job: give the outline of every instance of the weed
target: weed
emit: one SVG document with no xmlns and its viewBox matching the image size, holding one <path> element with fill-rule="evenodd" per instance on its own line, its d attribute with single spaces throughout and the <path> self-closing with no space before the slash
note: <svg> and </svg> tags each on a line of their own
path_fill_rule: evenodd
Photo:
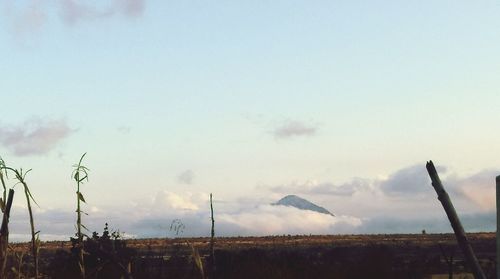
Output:
<svg viewBox="0 0 500 279">
<path fill-rule="evenodd" d="M 205 277 L 204 269 L 203 265 L 203 261 L 200 255 L 198 250 L 193 244 L 188 241 L 187 240 L 187 244 L 191 247 L 191 255 L 196 267 L 200 273 L 202 279 L 206 278 Z"/>
<path fill-rule="evenodd" d="M 83 251 L 83 240 L 82 227 L 86 229 L 86 227 L 82 224 L 81 217 L 82 210 L 81 209 L 81 202 L 86 202 L 83 195 L 80 191 L 80 187 L 86 179 L 88 182 L 88 173 L 89 169 L 81 164 L 86 154 L 84 153 L 77 164 L 73 165 L 74 169 L 71 177 L 75 180 L 77 188 L 76 194 L 77 198 L 77 223 L 76 221 L 77 229 L 77 241 L 78 241 L 77 245 L 79 252 L 79 262 L 80 274 L 82 278 L 85 278 L 85 269 Z"/>
<path fill-rule="evenodd" d="M 175 233 L 176 237 L 177 236 L 180 234 L 182 234 L 185 228 L 185 226 L 180 219 L 173 219 L 170 225 L 170 231 Z"/>
<path fill-rule="evenodd" d="M 126 242 L 122 238 L 120 231 L 110 231 L 106 222 L 102 235 L 94 231 L 91 236 L 85 235 L 85 239 L 83 243 L 79 243 L 77 238 L 71 238 L 71 242 L 72 246 L 69 253 L 63 250 L 58 251 L 52 260 L 49 265 L 49 276 L 52 278 L 76 278 L 81 275 L 81 269 L 79 265 L 80 260 L 79 257 L 81 249 L 83 246 L 85 261 L 85 274 L 86 278 L 131 278 L 130 272 L 132 259 L 136 256 L 136 251 L 126 246 Z"/>
<path fill-rule="evenodd" d="M 1 169 L 8 170 L 12 171 L 15 175 L 15 177 L 19 184 L 23 185 L 25 195 L 29 214 L 31 231 L 32 253 L 34 260 L 35 274 L 35 278 L 38 278 L 38 254 L 39 248 L 37 247 L 38 243 L 37 238 L 39 231 L 35 231 L 34 220 L 32 211 L 31 202 L 32 201 L 38 206 L 31 193 L 25 179 L 27 174 L 32 170 L 30 169 L 24 173 L 21 167 L 19 170 L 6 166 L 2 166 Z"/>
<path fill-rule="evenodd" d="M 18 279 L 25 277 L 23 273 L 24 258 L 24 254 L 25 255 L 23 251 L 17 252 L 11 247 L 10 247 L 15 257 L 16 265 L 17 263 L 17 268 L 13 266 L 11 269 L 12 272 L 16 275 Z"/>
</svg>

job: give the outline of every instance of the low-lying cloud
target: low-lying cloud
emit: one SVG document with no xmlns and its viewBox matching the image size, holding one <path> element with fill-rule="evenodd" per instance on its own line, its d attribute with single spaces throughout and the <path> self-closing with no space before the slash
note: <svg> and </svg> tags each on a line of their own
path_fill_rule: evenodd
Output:
<svg viewBox="0 0 500 279">
<path fill-rule="evenodd" d="M 260 205 L 251 210 L 235 213 L 230 213 L 220 214 L 218 217 L 219 222 L 223 222 L 232 225 L 239 231 L 238 235 L 268 235 L 291 234 L 328 234 L 345 232 L 361 225 L 361 219 L 350 216 L 340 216 L 336 217 L 329 215 L 307 210 L 302 210 L 286 206 Z"/>
<path fill-rule="evenodd" d="M 337 184 L 327 181 L 319 182 L 313 179 L 302 182 L 293 182 L 288 184 L 266 187 L 258 187 L 259 190 L 266 190 L 274 193 L 285 194 L 294 194 L 347 197 L 351 197 L 358 193 L 370 193 L 375 196 L 384 196 L 391 199 L 421 200 L 424 198 L 433 198 L 436 194 L 432 187 L 430 178 L 424 165 L 413 165 L 396 171 L 384 178 L 369 179 L 367 178 L 354 178 L 349 181 L 343 183 Z M 446 190 L 453 198 L 463 199 L 483 210 L 492 210 L 496 207 L 495 194 L 495 177 L 500 174 L 500 170 L 489 169 L 480 171 L 466 176 L 459 176 L 453 173 L 449 173 L 446 167 L 438 165 L 437 169 Z"/>
<path fill-rule="evenodd" d="M 101 232 L 105 222 L 109 223 L 110 229 L 118 229 L 130 236 L 139 237 L 151 237 L 206 236 L 210 234 L 210 214 L 208 194 L 204 193 L 177 193 L 162 191 L 148 202 L 143 201 L 121 207 L 105 207 L 93 210 L 84 205 L 83 210 L 90 214 L 83 216 L 83 222 L 90 231 Z M 216 234 L 220 236 L 235 236 L 293 234 L 311 234 L 346 233 L 352 231 L 362 223 L 361 219 L 351 216 L 335 216 L 283 206 L 273 206 L 266 202 L 249 205 L 243 205 L 244 210 L 216 202 L 215 206 Z M 35 215 L 36 224 L 42 239 L 66 239 L 74 234 L 74 225 L 76 214 L 73 209 L 52 209 L 48 210 L 36 209 Z M 28 240 L 29 226 L 26 208 L 17 206 L 12 208 L 11 225 L 11 233 L 21 240 Z M 183 228 L 180 234 L 170 228 L 172 223 L 177 220 L 183 223 Z"/>
<path fill-rule="evenodd" d="M 427 220 L 432 223 L 436 221 L 438 216 L 445 216 L 442 207 L 432 186 L 424 164 L 410 166 L 397 170 L 383 178 L 356 178 L 344 183 L 336 184 L 326 181 L 307 180 L 303 183 L 292 182 L 292 183 L 269 187 L 258 186 L 257 190 L 283 195 L 296 194 L 309 199 L 318 201 L 320 205 L 325 206 L 336 214 L 348 214 L 361 218 L 368 231 L 373 228 L 383 229 L 380 221 L 387 219 L 416 220 Z M 444 186 L 451 198 L 458 213 L 463 215 L 488 214 L 494 211 L 496 205 L 495 196 L 495 177 L 500 174 L 500 170 L 484 170 L 464 176 L 460 176 L 450 171 L 446 167 L 438 166 L 437 168 Z M 401 222 L 400 227 L 395 220 L 391 226 L 386 228 L 385 232 L 389 232 L 395 227 L 402 230 L 409 222 Z M 484 229 L 492 227 L 483 222 L 480 227 Z M 371 225 L 364 222 L 371 220 Z M 407 229 L 413 231 L 413 227 Z"/>
<path fill-rule="evenodd" d="M 63 140 L 69 136 L 73 131 L 64 120 L 44 120 L 39 118 L 35 118 L 25 122 L 21 125 L 15 126 L 0 125 L 0 144 L 16 155 L 18 156 L 41 155 L 49 153 L 52 150 Z"/>
<path fill-rule="evenodd" d="M 380 181 L 380 189 L 385 193 L 392 196 L 411 195 L 416 196 L 425 193 L 429 193 L 429 189 L 424 186 L 429 185 L 431 181 L 424 165 L 419 164 L 404 168 L 397 171 L 392 174 L 386 179 Z M 438 173 L 443 174 L 447 169 L 439 165 L 437 168 Z"/>
<path fill-rule="evenodd" d="M 378 217 L 364 220 L 363 224 L 356 229 L 356 233 L 368 234 L 391 233 L 418 233 L 424 230 L 428 233 L 439 233 L 452 232 L 452 228 L 444 212 L 438 217 L 428 217 L 424 216 L 417 218 L 407 218 L 395 216 L 390 216 Z M 496 230 L 496 214 L 493 212 L 487 212 L 483 213 L 478 213 L 460 214 L 459 218 L 464 227 L 467 232 L 490 232 Z"/>
<path fill-rule="evenodd" d="M 259 195 L 247 195 L 229 200 L 214 200 L 216 236 L 251 236 L 294 234 L 348 234 L 371 233 L 420 233 L 423 229 L 430 233 L 452 232 L 452 229 L 428 179 L 424 179 L 425 169 L 418 166 L 411 166 L 394 172 L 383 179 L 363 179 L 357 178 L 343 184 L 308 182 L 267 188 L 259 187 Z M 206 236 L 210 235 L 210 213 L 209 194 L 201 192 L 173 192 L 164 190 L 151 197 L 140 197 L 123 205 L 104 206 L 100 208 L 83 208 L 89 215 L 84 217 L 84 223 L 90 230 L 101 232 L 105 222 L 109 223 L 111 229 L 118 229 L 132 237 L 159 237 Z M 494 231 L 496 227 L 495 202 L 489 197 L 494 197 L 495 178 L 500 172 L 493 170 L 486 170 L 465 176 L 441 173 L 442 180 L 454 203 L 465 229 L 470 232 Z M 49 210 L 35 209 L 35 221 L 43 239 L 64 239 L 74 234 L 75 209 L 53 209 Z M 285 195 L 295 193 L 334 212 L 335 216 L 284 206 L 274 206 L 270 204 Z M 19 238 L 29 233 L 26 208 L 14 207 L 11 221 L 12 235 Z M 180 234 L 169 228 L 175 220 L 180 220 L 184 226 Z M 409 183 L 417 181 L 421 183 Z"/>
<path fill-rule="evenodd" d="M 292 234 L 368 234 L 391 233 L 419 233 L 423 230 L 429 233 L 444 233 L 453 232 L 444 212 L 439 216 L 424 216 L 417 218 L 406 218 L 402 216 L 382 216 L 371 218 L 364 218 L 349 216 L 334 216 L 282 206 L 274 206 L 262 204 L 250 211 L 242 212 L 227 212 L 216 214 L 216 220 L 215 227 L 217 236 L 258 236 Z M 211 224 L 209 212 L 202 210 L 190 213 L 173 211 L 160 214 L 136 216 L 127 210 L 104 210 L 100 212 L 91 212 L 83 217 L 83 222 L 90 231 L 102 232 L 104 225 L 108 223 L 111 230 L 118 230 L 126 236 L 134 238 L 159 237 L 193 237 L 209 236 Z M 40 231 L 41 240 L 67 240 L 75 234 L 74 224 L 76 216 L 74 210 L 51 209 L 46 211 L 36 210 L 35 215 L 36 229 Z M 496 231 L 496 216 L 494 212 L 460 214 L 461 222 L 467 232 L 475 232 Z M 27 209 L 22 207 L 13 207 L 10 225 L 10 241 L 26 241 L 30 240 Z M 180 224 L 174 222 L 179 222 L 183 225 L 182 230 L 176 231 L 172 224 Z"/>
<path fill-rule="evenodd" d="M 496 200 L 495 177 L 500 174 L 500 170 L 484 170 L 466 177 L 459 177 L 453 176 L 447 179 L 444 183 L 454 185 L 454 191 L 461 195 L 465 198 L 474 203 L 485 210 L 494 210 L 496 206 Z"/>
<path fill-rule="evenodd" d="M 483 210 L 492 210 L 496 207 L 495 194 L 495 177 L 500 174 L 500 170 L 491 170 L 493 169 L 484 170 L 465 176 L 459 176 L 455 174 L 448 174 L 446 167 L 438 166 L 437 169 L 445 189 L 448 193 L 456 198 L 460 198 L 465 199 Z M 429 196 L 431 194 L 435 197 L 435 193 L 431 186 L 431 181 L 427 172 L 424 166 L 416 165 L 398 171 L 391 175 L 385 180 L 380 181 L 380 189 L 387 195 L 404 198 Z"/>
<path fill-rule="evenodd" d="M 272 133 L 276 139 L 286 139 L 290 138 L 307 136 L 311 136 L 315 135 L 318 129 L 317 127 L 310 125 L 297 121 L 288 121 L 275 128 Z"/>
</svg>

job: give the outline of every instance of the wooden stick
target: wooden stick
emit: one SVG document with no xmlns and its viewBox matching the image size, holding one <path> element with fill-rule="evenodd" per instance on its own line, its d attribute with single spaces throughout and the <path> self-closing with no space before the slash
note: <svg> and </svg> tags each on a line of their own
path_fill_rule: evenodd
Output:
<svg viewBox="0 0 500 279">
<path fill-rule="evenodd" d="M 497 277 L 495 278 L 500 278 L 500 213 L 500 175 L 496 177 L 496 196 L 497 216 L 497 222 L 496 243 L 496 255 L 497 267 L 496 272 L 497 270 Z"/>
<path fill-rule="evenodd" d="M 432 186 L 433 186 L 444 209 L 447 215 L 455 234 L 459 245 L 461 249 L 465 256 L 466 260 L 472 271 L 476 279 L 487 279 L 481 268 L 478 261 L 466 236 L 465 232 L 461 223 L 458 217 L 455 209 L 448 195 L 443 186 L 432 161 L 428 161 L 426 165 L 427 170 L 432 181 Z"/>
<path fill-rule="evenodd" d="M 216 268 L 215 263 L 214 241 L 215 241 L 214 236 L 215 238 L 214 223 L 215 223 L 214 218 L 213 207 L 212 192 L 210 195 L 210 199 L 211 219 L 211 236 L 210 243 L 211 263 L 211 278 L 214 278 L 215 276 L 215 272 Z"/>
</svg>

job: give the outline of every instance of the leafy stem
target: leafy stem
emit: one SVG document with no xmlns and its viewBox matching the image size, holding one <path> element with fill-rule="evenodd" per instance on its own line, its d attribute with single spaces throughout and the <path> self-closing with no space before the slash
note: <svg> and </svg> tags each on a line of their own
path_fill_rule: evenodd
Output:
<svg viewBox="0 0 500 279">
<path fill-rule="evenodd" d="M 82 278 L 85 278 L 85 273 L 83 253 L 83 240 L 82 227 L 84 228 L 86 227 L 82 224 L 81 215 L 82 212 L 81 207 L 81 202 L 86 202 L 83 195 L 80 191 L 80 187 L 86 179 L 88 182 L 88 175 L 89 169 L 82 164 L 84 158 L 87 153 L 84 153 L 77 164 L 73 165 L 74 169 L 71 176 L 75 180 L 77 188 L 76 194 L 77 198 L 77 233 L 79 249 L 79 265 Z"/>
</svg>

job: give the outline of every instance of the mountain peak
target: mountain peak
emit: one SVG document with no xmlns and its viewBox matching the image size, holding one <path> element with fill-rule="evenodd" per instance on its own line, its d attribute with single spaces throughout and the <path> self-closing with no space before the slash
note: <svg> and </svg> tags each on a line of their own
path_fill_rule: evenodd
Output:
<svg viewBox="0 0 500 279">
<path fill-rule="evenodd" d="M 324 208 L 317 205 L 307 200 L 302 198 L 295 195 L 287 195 L 275 203 L 272 203 L 272 205 L 281 205 L 293 207 L 303 210 L 308 210 L 333 216 L 336 216 Z"/>
</svg>

